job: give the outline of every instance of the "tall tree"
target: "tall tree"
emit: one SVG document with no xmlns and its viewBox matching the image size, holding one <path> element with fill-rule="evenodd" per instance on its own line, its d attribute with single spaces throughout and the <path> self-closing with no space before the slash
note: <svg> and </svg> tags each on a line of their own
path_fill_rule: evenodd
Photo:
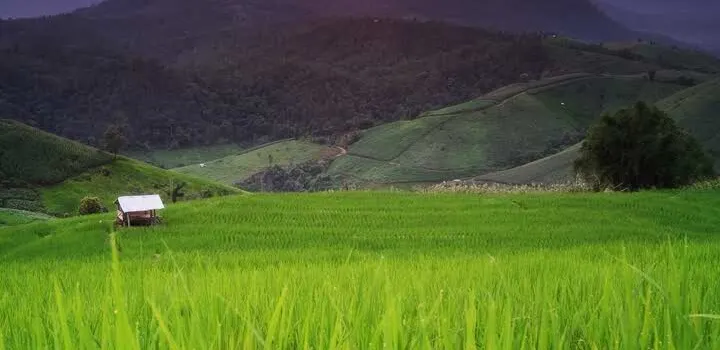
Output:
<svg viewBox="0 0 720 350">
<path fill-rule="evenodd" d="M 103 141 L 104 146 L 105 150 L 111 153 L 116 157 L 120 151 L 126 144 L 125 129 L 124 125 L 114 124 L 109 125 L 104 134 Z"/>
<path fill-rule="evenodd" d="M 672 188 L 686 185 L 698 180 L 714 175 L 713 162 L 695 139 L 677 125 L 673 119 L 660 110 L 639 101 L 634 107 L 621 110 L 613 115 L 606 115 L 590 129 L 588 136 L 581 149 L 581 157 L 575 164 L 576 169 L 581 176 L 597 189 L 610 187 L 633 191 L 645 188 Z"/>
</svg>

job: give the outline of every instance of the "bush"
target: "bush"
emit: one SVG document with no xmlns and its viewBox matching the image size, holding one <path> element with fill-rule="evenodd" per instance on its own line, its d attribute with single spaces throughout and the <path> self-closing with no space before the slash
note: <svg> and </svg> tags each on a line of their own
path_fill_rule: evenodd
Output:
<svg viewBox="0 0 720 350">
<path fill-rule="evenodd" d="M 634 191 L 645 188 L 674 188 L 690 184 L 694 182 L 714 175 L 712 160 L 702 149 L 698 142 L 678 126 L 666 113 L 639 101 L 634 107 L 621 110 L 614 115 L 606 115 L 595 125 L 591 128 L 581 150 L 581 156 L 574 166 L 580 176 L 597 190 L 609 188 Z"/>
<path fill-rule="evenodd" d="M 95 197 L 85 197 L 80 201 L 79 213 L 82 215 L 88 215 L 100 213 L 108 211 L 103 205 L 99 198 Z"/>
</svg>

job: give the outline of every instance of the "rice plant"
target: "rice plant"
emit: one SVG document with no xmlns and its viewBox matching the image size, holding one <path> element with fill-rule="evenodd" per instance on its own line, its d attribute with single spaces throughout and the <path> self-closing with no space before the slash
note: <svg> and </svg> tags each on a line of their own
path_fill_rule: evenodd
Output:
<svg viewBox="0 0 720 350">
<path fill-rule="evenodd" d="M 555 193 L 486 195 L 355 192 L 302 195 L 260 195 L 223 198 L 172 206 L 164 214 L 166 223 L 159 227 L 113 231 L 105 215 L 28 224 L 0 229 L 0 349 L 49 348 L 88 349 L 401 349 L 632 349 L 641 348 L 720 349 L 720 293 L 717 281 L 720 276 L 719 199 L 716 191 L 695 190 L 628 194 L 565 194 Z"/>
</svg>

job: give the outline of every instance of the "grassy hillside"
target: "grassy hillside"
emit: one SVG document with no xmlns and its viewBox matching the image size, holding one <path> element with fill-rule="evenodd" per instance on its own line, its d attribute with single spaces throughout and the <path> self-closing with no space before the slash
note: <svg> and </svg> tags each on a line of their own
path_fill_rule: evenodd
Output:
<svg viewBox="0 0 720 350">
<path fill-rule="evenodd" d="M 192 175 L 200 178 L 204 178 L 231 185 L 247 178 L 273 165 L 283 165 L 298 164 L 321 159 L 337 152 L 331 148 L 310 142 L 294 140 L 286 140 L 261 146 L 248 150 L 243 153 L 229 156 L 205 163 L 203 168 L 200 164 L 196 164 L 174 169 L 173 172 Z"/>
<path fill-rule="evenodd" d="M 172 191 L 175 185 L 182 183 L 187 184 L 181 191 L 186 195 L 179 200 L 190 200 L 239 193 L 237 189 L 207 180 L 158 168 L 131 159 L 123 158 L 100 168 L 90 169 L 77 176 L 70 178 L 59 184 L 38 189 L 45 209 L 48 213 L 65 216 L 75 214 L 80 201 L 85 196 L 94 196 L 100 198 L 107 208 L 114 208 L 113 202 L 119 195 L 159 194 L 166 202 L 170 201 Z"/>
<path fill-rule="evenodd" d="M 0 208 L 0 228 L 10 226 L 20 225 L 38 221 L 42 221 L 50 219 L 51 217 L 47 215 L 39 213 L 30 212 L 19 210 Z"/>
<path fill-rule="evenodd" d="M 578 158 L 582 143 L 579 143 L 560 152 L 533 162 L 510 169 L 478 176 L 474 180 L 486 181 L 507 184 L 552 184 L 569 183 L 575 178 L 574 163 Z"/>
<path fill-rule="evenodd" d="M 243 152 L 243 148 L 234 144 L 221 144 L 219 145 L 194 147 L 169 150 L 159 149 L 141 152 L 136 151 L 127 153 L 129 157 L 143 161 L 165 169 L 177 168 L 195 164 L 209 162 L 221 158 Z"/>
<path fill-rule="evenodd" d="M 7 180 L 16 180 L 22 182 L 41 185 L 58 183 L 87 169 L 110 163 L 112 159 L 112 155 L 63 138 L 46 133 L 18 122 L 0 119 L 0 178 Z"/>
<path fill-rule="evenodd" d="M 637 55 L 648 60 L 661 63 L 667 67 L 672 67 L 678 69 L 686 69 L 710 73 L 720 73 L 720 59 L 710 54 L 699 51 L 678 48 L 652 44 L 644 42 L 627 42 L 625 43 L 607 43 L 602 45 L 610 50 Z"/>
<path fill-rule="evenodd" d="M 226 186 L 153 167 L 137 161 L 122 157 L 115 157 L 102 151 L 47 133 L 13 121 L 0 120 L 0 207 L 65 216 L 76 214 L 80 199 L 86 196 L 98 196 L 108 208 L 113 208 L 112 202 L 120 195 L 129 194 L 158 193 L 167 199 L 174 185 L 184 181 L 187 185 L 183 199 L 188 199 L 233 193 L 238 191 Z"/>
<path fill-rule="evenodd" d="M 658 107 L 666 111 L 677 120 L 679 124 L 691 132 L 706 148 L 713 156 L 716 160 L 716 164 L 720 167 L 720 78 L 698 86 L 697 86 L 674 95 L 658 103 Z"/>
<path fill-rule="evenodd" d="M 366 131 L 358 142 L 350 146 L 348 155 L 334 161 L 329 170 L 330 174 L 350 177 L 360 184 L 383 183 L 426 182 L 448 180 L 507 169 L 553 154 L 581 140 L 588 126 L 604 112 L 613 111 L 640 100 L 655 102 L 681 90 L 684 86 L 663 82 L 651 82 L 641 76 L 589 76 L 584 73 L 559 77 L 544 81 L 512 85 L 485 95 L 462 105 L 424 114 L 418 119 L 384 125 Z"/>
<path fill-rule="evenodd" d="M 677 121 L 679 125 L 689 131 L 693 136 L 697 138 L 716 161 L 716 167 L 720 170 L 720 126 L 720 80 L 714 80 L 682 91 L 658 102 L 656 106 L 665 111 Z M 572 181 L 574 177 L 573 163 L 579 156 L 579 144 L 556 154 L 540 160 L 505 171 L 496 172 L 476 177 L 476 180 L 516 184 L 541 183 L 561 183 Z"/>
<path fill-rule="evenodd" d="M 0 342 L 7 348 L 57 348 L 133 347 L 153 349 L 259 347 L 286 349 L 310 344 L 323 348 L 442 348 L 571 348 L 583 343 L 590 348 L 717 348 L 720 344 L 718 265 L 720 254 L 720 197 L 717 190 L 612 194 L 469 195 L 388 193 L 345 193 L 302 195 L 258 195 L 207 200 L 173 206 L 163 212 L 166 224 L 154 228 L 122 230 L 114 236 L 119 248 L 118 259 L 112 263 L 108 221 L 111 215 L 67 219 L 0 229 L 0 280 L 5 298 L 0 299 Z M 33 315 L 46 315 L 42 321 Z"/>
</svg>

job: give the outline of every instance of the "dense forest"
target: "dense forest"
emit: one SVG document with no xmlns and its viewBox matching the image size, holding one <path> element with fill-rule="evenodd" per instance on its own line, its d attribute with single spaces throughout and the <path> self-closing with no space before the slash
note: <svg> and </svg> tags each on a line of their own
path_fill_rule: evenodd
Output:
<svg viewBox="0 0 720 350">
<path fill-rule="evenodd" d="M 287 0 L 242 2 L 242 8 L 231 13 L 218 10 L 237 2 L 218 1 L 200 9 L 194 0 L 182 0 L 169 7 L 168 0 L 114 0 L 68 15 L 17 21 L 0 21 L 0 112 L 0 116 L 22 121 L 48 131 L 98 146 L 104 131 L 111 124 L 125 124 L 131 148 L 168 148 L 228 141 L 253 144 L 280 138 L 300 136 L 335 136 L 394 120 L 415 117 L 422 111 L 460 102 L 508 84 L 544 75 L 585 71 L 604 74 L 622 66 L 621 73 L 655 69 L 657 65 L 628 58 L 548 45 L 543 34 L 513 34 L 427 21 L 368 18 L 329 19 L 269 24 L 266 18 Z M 291 18 L 307 16 L 308 10 L 290 6 L 281 12 Z M 425 11 L 431 8 L 430 2 L 416 5 Z M 188 14 L 195 13 L 178 21 L 177 16 Z"/>
<path fill-rule="evenodd" d="M 518 80 L 523 75 L 536 79 L 550 63 L 539 36 L 504 34 L 440 24 L 367 19 L 322 21 L 298 26 L 282 26 L 276 31 L 260 31 L 240 46 L 224 46 L 208 53 L 211 57 L 191 66 L 170 65 L 154 59 L 125 56 L 99 46 L 68 45 L 54 37 L 35 36 L 30 40 L 6 43 L 0 48 L 0 113 L 62 135 L 94 143 L 110 123 L 122 121 L 129 125 L 129 138 L 135 146 L 141 145 L 169 147 L 216 142 L 221 140 L 250 141 L 313 134 L 333 134 L 371 126 L 380 122 L 413 117 L 427 108 L 458 102 Z"/>
</svg>

